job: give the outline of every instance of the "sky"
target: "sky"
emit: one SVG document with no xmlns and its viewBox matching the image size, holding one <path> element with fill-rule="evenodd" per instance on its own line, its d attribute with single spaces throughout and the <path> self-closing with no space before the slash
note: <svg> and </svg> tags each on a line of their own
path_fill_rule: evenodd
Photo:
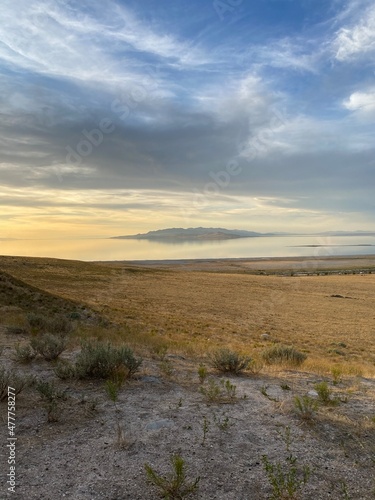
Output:
<svg viewBox="0 0 375 500">
<path fill-rule="evenodd" d="M 122 235 L 169 227 L 221 227 L 261 231 L 315 232 L 333 230 L 374 230 L 375 112 L 375 6 L 372 0 L 108 0 L 102 3 L 97 0 L 2 0 L 0 27 L 0 238 L 66 238 Z"/>
</svg>

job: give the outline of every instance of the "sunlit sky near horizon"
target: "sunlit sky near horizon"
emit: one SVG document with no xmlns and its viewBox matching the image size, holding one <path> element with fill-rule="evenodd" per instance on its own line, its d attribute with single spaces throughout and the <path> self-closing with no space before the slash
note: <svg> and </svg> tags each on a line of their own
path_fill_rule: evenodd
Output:
<svg viewBox="0 0 375 500">
<path fill-rule="evenodd" d="M 137 233 L 165 227 L 227 227 L 265 232 L 272 231 L 311 232 L 335 230 L 374 230 L 375 110 L 375 4 L 369 0 L 173 0 L 111 1 L 3 0 L 0 12 L 0 238 L 64 238 L 106 236 Z"/>
</svg>

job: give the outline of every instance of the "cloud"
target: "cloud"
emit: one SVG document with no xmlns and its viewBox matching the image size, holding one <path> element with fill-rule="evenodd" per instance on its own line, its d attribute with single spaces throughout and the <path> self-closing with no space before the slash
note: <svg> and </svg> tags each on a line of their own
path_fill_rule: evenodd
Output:
<svg viewBox="0 0 375 500">
<path fill-rule="evenodd" d="M 336 60 L 343 62 L 349 62 L 354 61 L 361 57 L 373 55 L 375 51 L 375 7 L 371 6 L 365 10 L 361 17 L 356 23 L 351 26 L 340 27 L 333 41 L 333 48 Z"/>
<path fill-rule="evenodd" d="M 71 2 L 40 0 L 31 3 L 24 0 L 18 1 L 16 16 L 14 3 L 7 0 L 2 5 L 0 17 L 0 58 L 11 68 L 19 68 L 43 75 L 86 82 L 113 85 L 125 85 L 139 81 L 143 74 L 144 60 L 151 56 L 157 58 L 153 63 L 159 60 L 181 68 L 199 65 L 205 62 L 207 57 L 190 44 L 179 40 L 172 34 L 167 33 L 159 34 L 149 26 L 145 25 L 129 10 L 115 2 L 107 2 L 105 10 L 100 9 L 100 15 L 95 18 L 100 3 L 81 2 L 79 9 Z"/>
<path fill-rule="evenodd" d="M 366 91 L 358 91 L 351 94 L 348 99 L 343 102 L 343 106 L 348 110 L 353 112 L 361 117 L 366 118 L 375 118 L 375 89 L 369 89 Z"/>
<path fill-rule="evenodd" d="M 318 46 L 312 41 L 301 38 L 299 39 L 284 38 L 272 43 L 262 46 L 251 48 L 252 57 L 254 57 L 261 66 L 269 66 L 282 69 L 284 68 L 300 72 L 317 73 L 318 69 L 319 61 L 321 57 L 323 48 Z"/>
</svg>

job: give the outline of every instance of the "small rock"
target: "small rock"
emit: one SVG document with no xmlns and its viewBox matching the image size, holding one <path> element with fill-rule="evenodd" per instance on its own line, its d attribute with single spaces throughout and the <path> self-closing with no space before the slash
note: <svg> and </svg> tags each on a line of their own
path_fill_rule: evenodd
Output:
<svg viewBox="0 0 375 500">
<path fill-rule="evenodd" d="M 271 340 L 271 336 L 269 334 L 265 333 L 261 335 L 261 339 L 264 340 Z"/>
<path fill-rule="evenodd" d="M 310 397 L 316 398 L 317 396 L 318 398 L 318 392 L 314 390 L 309 390 L 311 391 L 308 391 L 307 395 Z"/>
</svg>

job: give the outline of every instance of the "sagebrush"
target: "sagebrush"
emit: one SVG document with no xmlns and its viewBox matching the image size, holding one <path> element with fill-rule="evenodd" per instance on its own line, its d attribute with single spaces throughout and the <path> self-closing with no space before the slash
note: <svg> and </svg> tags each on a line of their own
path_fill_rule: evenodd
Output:
<svg viewBox="0 0 375 500">
<path fill-rule="evenodd" d="M 263 360 L 268 364 L 283 364 L 295 366 L 299 366 L 306 360 L 307 356 L 303 353 L 290 346 L 280 345 L 275 345 L 263 351 L 262 356 Z"/>
<path fill-rule="evenodd" d="M 236 352 L 229 349 L 224 348 L 217 351 L 212 354 L 210 358 L 211 363 L 214 368 L 223 373 L 231 373 L 237 375 L 246 370 L 252 361 L 250 357 L 243 356 Z"/>
<path fill-rule="evenodd" d="M 142 362 L 142 358 L 136 358 L 130 348 L 126 346 L 115 346 L 110 343 L 94 342 L 86 342 L 82 344 L 82 349 L 77 357 L 75 367 L 78 378 L 93 378 L 106 379 L 111 378 L 115 371 L 123 367 L 126 371 L 128 377 L 132 377 L 138 370 Z"/>
</svg>

